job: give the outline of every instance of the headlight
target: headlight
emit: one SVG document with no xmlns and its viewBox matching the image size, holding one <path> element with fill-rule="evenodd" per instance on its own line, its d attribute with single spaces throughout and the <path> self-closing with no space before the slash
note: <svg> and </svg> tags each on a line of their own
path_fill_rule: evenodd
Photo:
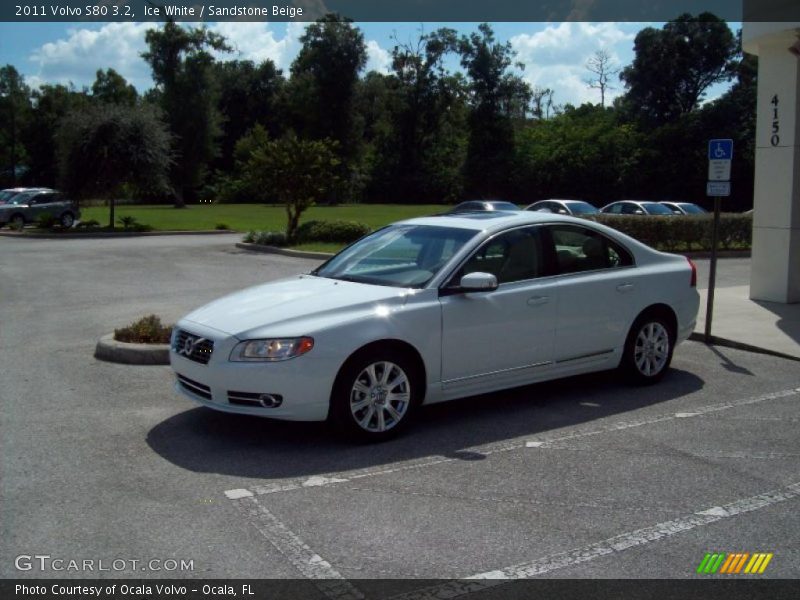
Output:
<svg viewBox="0 0 800 600">
<path fill-rule="evenodd" d="M 231 352 L 230 360 L 235 362 L 266 361 L 270 362 L 287 360 L 309 352 L 314 346 L 314 338 L 306 337 L 290 338 L 250 340 L 239 343 Z"/>
</svg>

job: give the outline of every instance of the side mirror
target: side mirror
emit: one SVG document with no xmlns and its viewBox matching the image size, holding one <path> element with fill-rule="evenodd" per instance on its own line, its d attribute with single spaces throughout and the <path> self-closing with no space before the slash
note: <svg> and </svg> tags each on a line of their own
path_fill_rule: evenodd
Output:
<svg viewBox="0 0 800 600">
<path fill-rule="evenodd" d="M 639 215 L 645 215 L 645 212 L 641 209 L 637 209 L 634 214 Z"/>
<path fill-rule="evenodd" d="M 492 274 L 483 272 L 475 272 L 464 275 L 461 279 L 459 286 L 461 291 L 466 292 L 484 292 L 496 290 L 498 286 L 498 282 L 496 276 Z"/>
<path fill-rule="evenodd" d="M 562 208 L 558 210 L 559 215 L 560 214 L 567 215 L 568 213 L 569 212 L 565 209 Z"/>
</svg>

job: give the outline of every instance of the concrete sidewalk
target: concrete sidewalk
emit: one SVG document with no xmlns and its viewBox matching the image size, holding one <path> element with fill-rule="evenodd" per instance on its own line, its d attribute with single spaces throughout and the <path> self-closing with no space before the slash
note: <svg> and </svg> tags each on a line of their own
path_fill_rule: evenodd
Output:
<svg viewBox="0 0 800 600">
<path fill-rule="evenodd" d="M 744 348 L 751 347 L 800 359 L 800 304 L 784 304 L 750 300 L 749 295 L 749 285 L 716 286 L 712 321 L 712 336 L 719 339 L 715 342 L 721 345 L 731 342 Z M 701 302 L 696 331 L 702 336 L 705 330 L 707 291 L 700 288 Z"/>
</svg>

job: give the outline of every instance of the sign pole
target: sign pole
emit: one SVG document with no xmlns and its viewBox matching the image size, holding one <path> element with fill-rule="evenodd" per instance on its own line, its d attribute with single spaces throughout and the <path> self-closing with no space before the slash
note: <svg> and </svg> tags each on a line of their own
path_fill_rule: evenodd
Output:
<svg viewBox="0 0 800 600">
<path fill-rule="evenodd" d="M 708 144 L 708 155 L 709 165 L 706 195 L 714 198 L 714 215 L 713 219 L 711 256 L 708 288 L 704 339 L 706 344 L 710 344 L 712 327 L 717 261 L 717 251 L 720 223 L 721 197 L 730 195 L 731 164 L 733 156 L 733 139 L 711 139 Z"/>
<path fill-rule="evenodd" d="M 721 198 L 715 195 L 714 202 L 714 217 L 712 231 L 712 241 L 708 293 L 707 294 L 707 301 L 704 339 L 706 344 L 711 344 L 711 335 L 716 275 L 718 236 L 719 232 L 720 212 Z"/>
</svg>

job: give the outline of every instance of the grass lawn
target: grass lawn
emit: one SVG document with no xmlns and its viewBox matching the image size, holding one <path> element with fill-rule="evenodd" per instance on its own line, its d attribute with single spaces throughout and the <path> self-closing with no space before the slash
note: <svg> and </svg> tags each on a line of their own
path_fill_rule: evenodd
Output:
<svg viewBox="0 0 800 600">
<path fill-rule="evenodd" d="M 219 224 L 224 224 L 234 231 L 244 232 L 254 230 L 284 231 L 287 223 L 285 207 L 281 205 L 241 204 L 212 204 L 208 205 L 191 205 L 184 209 L 175 209 L 171 206 L 153 205 L 127 205 L 115 207 L 116 218 L 132 215 L 139 223 L 149 225 L 155 230 L 191 231 L 212 230 Z M 364 223 L 374 229 L 398 220 L 443 212 L 447 207 L 443 205 L 380 205 L 361 204 L 330 207 L 325 206 L 313 207 L 304 212 L 300 222 L 312 220 L 344 220 Z M 83 221 L 94 219 L 104 226 L 108 223 L 109 213 L 108 207 L 87 207 L 81 211 Z M 323 251 L 330 251 L 339 246 L 325 245 L 330 247 Z"/>
</svg>

